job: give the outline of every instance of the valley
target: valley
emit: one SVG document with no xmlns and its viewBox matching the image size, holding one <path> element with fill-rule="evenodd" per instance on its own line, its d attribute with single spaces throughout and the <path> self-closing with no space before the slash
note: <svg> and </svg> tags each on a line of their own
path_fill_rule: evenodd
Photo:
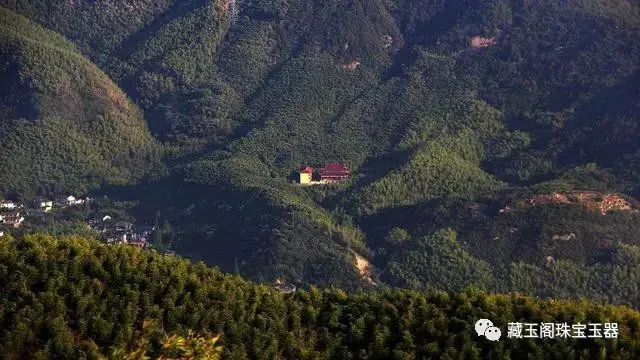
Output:
<svg viewBox="0 0 640 360">
<path fill-rule="evenodd" d="M 100 201 L 13 228 L 20 215 L 0 230 L 18 240 L 42 232 L 58 238 L 78 236 L 100 238 L 86 227 L 87 222 L 110 215 L 119 221 L 162 228 L 159 238 L 145 234 L 150 246 L 238 275 L 256 284 L 282 281 L 302 290 L 339 288 L 351 294 L 396 288 L 424 293 L 478 291 L 493 294 L 520 294 L 544 300 L 585 298 L 600 303 L 640 308 L 640 202 L 640 4 L 636 1 L 613 0 L 555 1 L 358 0 L 343 2 L 260 0 L 237 1 L 238 18 L 230 19 L 230 3 L 204 0 L 152 0 L 84 1 L 0 0 L 0 74 L 5 81 L 0 90 L 0 198 L 27 205 L 39 197 L 52 198 L 82 193 Z"/>
</svg>

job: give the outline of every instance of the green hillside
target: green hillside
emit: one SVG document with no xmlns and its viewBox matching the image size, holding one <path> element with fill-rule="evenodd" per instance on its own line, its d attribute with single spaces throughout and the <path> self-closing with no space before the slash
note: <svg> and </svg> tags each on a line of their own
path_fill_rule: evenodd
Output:
<svg viewBox="0 0 640 360">
<path fill-rule="evenodd" d="M 117 184 L 129 184 L 134 183 L 161 166 L 159 162 L 160 149 L 150 134 L 142 118 L 142 113 L 107 76 L 79 53 L 74 46 L 58 35 L 32 24 L 27 19 L 0 7 L 0 67 L 4 81 L 0 96 L 0 111 L 2 118 L 0 125 L 0 147 L 3 151 L 0 160 L 0 192 L 32 196 L 38 194 L 61 194 L 65 192 L 82 193 L 106 183 Z"/>
<path fill-rule="evenodd" d="M 258 281 L 281 277 L 298 285 L 338 285 L 350 289 L 370 286 L 356 267 L 356 254 L 369 260 L 379 283 L 415 288 L 457 290 L 473 284 L 488 291 L 517 291 L 543 297 L 592 297 L 604 301 L 640 306 L 637 284 L 638 207 L 601 209 L 569 203 L 528 204 L 535 195 L 573 196 L 572 191 L 595 191 L 601 196 L 637 197 L 640 192 L 639 106 L 640 12 L 637 1 L 402 0 L 397 2 L 362 0 L 348 2 L 256 0 L 241 2 L 239 22 L 230 27 L 223 3 L 204 1 L 16 1 L 0 0 L 1 4 L 65 36 L 140 106 L 151 133 L 165 145 L 169 175 L 152 184 L 103 188 L 99 194 L 140 204 L 129 215 L 139 222 L 153 223 L 159 212 L 175 230 L 175 251 Z M 297 187 L 291 181 L 299 165 L 319 166 L 328 161 L 347 161 L 355 174 L 348 183 L 329 186 Z M 31 97 L 5 95 L 14 110 L 29 114 Z M 99 172 L 93 180 L 124 184 L 127 174 Z M 44 109 L 75 104 L 73 96 L 49 103 L 33 100 Z M 0 182 L 4 189 L 20 192 L 24 190 L 9 180 Z M 30 168 L 3 156 L 2 160 L 24 172 Z M 73 149 L 79 140 L 58 145 Z M 13 89 L 29 93 L 27 83 Z M 41 171 L 58 181 L 54 170 Z M 94 157 L 82 153 L 85 163 Z"/>
<path fill-rule="evenodd" d="M 175 342 L 178 348 L 188 346 L 166 338 L 164 334 L 178 334 L 190 339 L 199 334 L 208 337 L 218 334 L 221 359 L 297 358 L 302 359 L 408 359 L 463 358 L 467 359 L 532 358 L 557 359 L 573 358 L 634 359 L 640 355 L 640 313 L 629 308 L 595 304 L 587 301 L 542 301 L 518 295 L 489 295 L 473 290 L 455 293 L 434 292 L 424 293 L 406 290 L 348 293 L 335 288 L 322 290 L 312 287 L 287 294 L 267 285 L 259 285 L 177 257 L 168 257 L 126 246 L 107 246 L 79 237 L 57 239 L 49 236 L 36 235 L 18 239 L 0 236 L 0 275 L 4 280 L 0 285 L 0 351 L 5 359 L 31 358 L 35 359 L 124 358 L 140 358 L 141 353 L 156 359 L 163 343 Z M 508 322 L 601 323 L 618 323 L 618 338 L 576 339 L 511 339 L 506 337 Z M 475 335 L 474 324 L 479 318 L 488 318 L 503 331 L 503 338 L 496 343 Z M 194 341 L 196 349 L 205 347 L 206 343 Z"/>
</svg>

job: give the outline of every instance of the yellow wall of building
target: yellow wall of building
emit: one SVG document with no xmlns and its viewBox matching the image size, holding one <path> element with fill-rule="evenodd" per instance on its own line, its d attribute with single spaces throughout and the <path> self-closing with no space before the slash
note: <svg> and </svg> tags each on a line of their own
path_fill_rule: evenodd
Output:
<svg viewBox="0 0 640 360">
<path fill-rule="evenodd" d="M 305 173 L 300 173 L 299 182 L 302 184 L 307 184 L 311 182 L 311 174 Z"/>
</svg>

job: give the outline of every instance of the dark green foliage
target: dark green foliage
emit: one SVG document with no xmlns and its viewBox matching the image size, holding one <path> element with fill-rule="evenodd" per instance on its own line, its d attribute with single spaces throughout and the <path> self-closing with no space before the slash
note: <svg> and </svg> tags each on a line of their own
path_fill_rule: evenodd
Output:
<svg viewBox="0 0 640 360">
<path fill-rule="evenodd" d="M 457 241 L 455 232 L 449 231 L 439 231 L 428 237 L 417 239 L 410 244 L 406 244 L 406 249 L 395 258 L 391 259 L 388 264 L 388 270 L 391 276 L 405 282 L 406 286 L 419 289 L 424 288 L 447 289 L 458 291 L 472 285 L 482 289 L 494 288 L 495 280 L 491 268 L 488 263 L 475 259 L 460 247 Z"/>
<path fill-rule="evenodd" d="M 420 289 L 435 287 L 453 290 L 475 285 L 489 291 L 510 292 L 515 291 L 548 298 L 567 297 L 586 297 L 603 301 L 640 306 L 640 293 L 635 291 L 638 259 L 634 257 L 638 250 L 638 212 L 614 211 L 603 216 L 599 211 L 574 204 L 560 204 L 529 207 L 487 199 L 478 202 L 457 198 L 429 202 L 423 205 L 403 208 L 385 212 L 370 218 L 361 225 L 366 229 L 371 245 L 376 251 L 375 264 L 382 269 L 381 279 L 390 283 Z M 388 231 L 395 233 L 398 225 L 405 226 L 411 234 L 410 238 L 401 242 L 390 242 L 382 235 Z"/>
<path fill-rule="evenodd" d="M 409 234 L 405 229 L 397 227 L 393 227 L 395 228 L 391 229 L 385 238 L 385 240 L 391 244 L 399 244 L 404 242 L 409 239 L 410 235 Z"/>
<path fill-rule="evenodd" d="M 141 106 L 152 133 L 165 143 L 172 174 L 158 183 L 126 188 L 126 198 L 141 201 L 137 210 L 149 224 L 159 209 L 170 224 L 177 251 L 256 279 L 284 278 L 297 284 L 314 283 L 362 286 L 350 249 L 372 261 L 383 274 L 380 279 L 417 288 L 443 287 L 456 290 L 472 283 L 493 290 L 516 290 L 543 296 L 585 296 L 637 305 L 638 294 L 630 284 L 635 267 L 620 262 L 628 246 L 637 246 L 637 213 L 602 214 L 571 206 L 547 206 L 498 215 L 501 208 L 537 193 L 586 189 L 637 195 L 640 172 L 637 89 L 640 59 L 640 20 L 637 2 L 618 0 L 557 1 L 361 0 L 347 2 L 243 0 L 237 25 L 229 28 L 222 1 L 0 1 L 4 5 L 66 36 Z M 1 93 L 2 116 L 37 120 L 41 110 L 62 103 L 67 114 L 75 97 L 43 101 L 23 94 L 33 94 L 38 83 L 21 77 L 11 48 L 0 71 L 10 79 L 14 90 Z M 287 180 L 300 164 L 318 166 L 327 161 L 347 161 L 354 172 L 349 183 L 318 188 L 295 187 Z M 80 164 L 95 159 L 82 150 L 94 146 L 89 139 L 67 130 L 66 116 L 60 115 L 42 123 L 44 130 L 65 128 L 73 140 L 54 144 Z M 45 184 L 38 191 L 56 191 L 61 178 L 78 171 L 45 168 L 38 177 Z M 129 182 L 145 173 L 126 174 L 97 172 L 90 184 Z M 15 139 L 39 139 L 41 131 L 17 127 Z M 405 340 L 402 345 L 379 356 L 402 358 L 402 351 L 417 345 Z M 496 40 L 484 49 L 471 47 L 475 36 Z M 24 173 L 30 161 L 0 158 Z M 20 193 L 25 191 L 8 177 L 0 188 Z M 124 167 L 142 162 L 137 151 L 121 160 Z M 410 236 L 401 235 L 383 239 L 395 227 L 405 228 Z M 576 237 L 568 243 L 551 240 L 573 233 Z M 48 42 L 65 49 L 70 45 L 58 38 Z M 93 105 L 79 114 L 97 113 L 102 107 Z M 465 350 L 468 357 L 484 357 L 471 348 Z M 474 266 L 484 269 L 481 274 L 472 274 Z"/>
<path fill-rule="evenodd" d="M 586 302 L 540 301 L 516 295 L 488 295 L 475 291 L 456 293 L 431 292 L 426 294 L 407 290 L 383 290 L 373 293 L 347 293 L 338 289 L 320 290 L 314 287 L 291 294 L 283 294 L 271 287 L 253 284 L 235 276 L 225 275 L 202 264 L 193 264 L 177 257 L 164 257 L 158 254 L 124 246 L 106 246 L 81 238 L 56 239 L 44 234 L 17 239 L 0 238 L 0 275 L 4 280 L 0 285 L 0 351 L 5 359 L 24 358 L 50 358 L 65 359 L 94 358 L 127 348 L 135 350 L 150 339 L 140 337 L 149 322 L 157 322 L 165 333 L 185 333 L 189 330 L 222 336 L 216 344 L 222 346 L 222 359 L 307 358 L 321 359 L 346 358 L 472 358 L 477 359 L 522 358 L 534 353 L 537 358 L 560 359 L 582 354 L 590 359 L 598 354 L 610 359 L 633 359 L 640 355 L 640 314 L 628 308 L 598 305 Z M 507 322 L 619 323 L 618 339 L 555 339 L 551 341 L 528 341 L 524 339 L 504 339 L 499 342 L 491 342 L 474 334 L 474 322 L 481 318 L 488 318 L 506 334 Z M 161 346 L 150 340 L 148 355 L 156 356 Z"/>
<path fill-rule="evenodd" d="M 239 257 L 240 269 L 244 275 L 259 279 L 272 279 L 276 277 L 283 277 L 295 283 L 314 283 L 328 286 L 332 284 L 350 288 L 362 285 L 355 269 L 353 256 L 346 251 L 349 247 L 365 254 L 367 249 L 357 231 L 336 224 L 327 212 L 313 205 L 305 194 L 300 191 L 294 191 L 283 179 L 266 177 L 268 170 L 258 162 L 247 157 L 234 158 L 219 160 L 209 159 L 193 163 L 184 171 L 188 181 L 210 185 L 214 181 L 225 189 L 218 193 L 211 193 L 209 198 L 202 198 L 202 194 L 197 194 L 200 198 L 187 216 L 181 218 L 189 230 L 184 236 L 193 239 L 180 248 L 186 253 L 204 253 L 203 258 L 210 262 L 220 264 L 225 270 L 232 271 L 234 258 L 229 256 L 230 251 Z M 217 219 L 219 225 L 214 227 L 202 226 L 212 218 Z M 252 217 L 242 216 L 246 209 L 250 209 Z"/>
<path fill-rule="evenodd" d="M 0 33 L 0 67 L 9 81 L 2 102 L 0 129 L 0 146 L 2 153 L 0 160 L 0 192 L 15 192 L 32 195 L 39 194 L 82 193 L 106 183 L 126 184 L 135 182 L 160 167 L 159 160 L 160 150 L 148 131 L 140 111 L 108 77 L 78 53 L 72 45 L 57 35 L 36 26 L 24 18 L 0 7 L 0 20 L 2 29 Z"/>
</svg>

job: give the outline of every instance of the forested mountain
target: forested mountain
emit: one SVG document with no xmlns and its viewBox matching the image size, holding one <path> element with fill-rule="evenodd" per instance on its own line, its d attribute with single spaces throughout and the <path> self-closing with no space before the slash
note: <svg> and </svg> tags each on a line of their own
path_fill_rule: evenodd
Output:
<svg viewBox="0 0 640 360">
<path fill-rule="evenodd" d="M 269 286 L 255 284 L 202 265 L 126 246 L 108 246 L 77 237 L 60 239 L 39 235 L 16 239 L 0 236 L 0 319 L 0 351 L 5 359 L 140 359 L 143 354 L 155 359 L 163 347 L 172 342 L 179 348 L 206 349 L 208 343 L 188 334 L 189 329 L 207 338 L 217 334 L 219 351 L 212 350 L 194 358 L 212 360 L 217 352 L 224 359 L 459 359 L 533 358 L 538 359 L 634 359 L 640 356 L 640 313 L 629 308 L 595 304 L 584 301 L 542 301 L 518 295 L 489 295 L 476 291 L 453 293 L 437 292 L 421 293 L 400 289 L 348 294 L 341 290 L 311 288 L 290 293 L 283 293 Z M 508 322 L 601 323 L 618 323 L 617 338 L 564 338 L 544 339 L 506 338 Z M 504 331 L 501 341 L 493 342 L 475 335 L 474 324 L 478 318 L 487 318 Z M 166 338 L 165 333 L 195 339 L 192 346 L 178 339 Z"/>
<path fill-rule="evenodd" d="M 160 148 L 149 132 L 139 108 L 100 70 L 80 54 L 75 46 L 59 35 L 35 25 L 23 17 L 0 7 L 0 76 L 3 80 L 0 97 L 0 147 L 2 151 L 0 158 L 0 191 L 23 197 L 49 193 L 82 192 L 106 184 L 131 184 L 161 169 Z"/>
<path fill-rule="evenodd" d="M 178 253 L 213 264 L 255 280 L 282 278 L 297 284 L 335 285 L 351 289 L 371 286 L 370 281 L 420 289 L 459 290 L 471 285 L 490 291 L 517 291 L 544 297 L 587 296 L 605 301 L 640 306 L 638 197 L 640 180 L 639 117 L 640 11 L 637 1 L 611 0 L 522 1 L 510 0 L 295 1 L 251 0 L 239 2 L 239 22 L 230 25 L 227 4 L 222 1 L 81 1 L 1 0 L 4 18 L 17 18 L 13 11 L 65 37 L 44 42 L 69 44 L 104 72 L 135 102 L 155 139 L 163 144 L 168 174 L 141 185 L 106 186 L 97 194 L 139 203 L 130 216 L 151 224 L 159 212 L 173 226 Z M 291 180 L 300 165 L 317 166 L 330 161 L 346 161 L 355 173 L 349 182 L 328 186 L 298 187 Z M 36 178 L 18 175 L 0 183 L 2 191 L 21 194 L 30 188 L 53 196 L 57 191 L 45 175 Z M 136 164 L 141 171 L 130 176 L 98 173 L 85 188 L 136 179 L 149 168 Z M 12 95 L 28 89 L 15 84 L 0 100 L 9 109 L 33 109 L 24 96 L 15 104 Z M 356 268 L 358 255 L 372 263 L 368 276 Z M 48 99 L 73 115 L 69 98 Z M 151 154 L 143 162 L 138 148 L 125 152 L 144 164 L 154 163 Z M 22 60 L 16 47 L 7 47 L 2 57 Z M 22 171 L 27 168 L 4 154 L 1 159 Z M 42 167 L 42 173 L 57 180 L 52 168 Z M 137 140 L 144 131 L 132 129 L 127 134 Z M 34 108 L 49 109 L 37 96 Z M 37 39 L 55 36 L 39 30 Z M 81 81 L 70 88 L 84 89 Z"/>
</svg>

